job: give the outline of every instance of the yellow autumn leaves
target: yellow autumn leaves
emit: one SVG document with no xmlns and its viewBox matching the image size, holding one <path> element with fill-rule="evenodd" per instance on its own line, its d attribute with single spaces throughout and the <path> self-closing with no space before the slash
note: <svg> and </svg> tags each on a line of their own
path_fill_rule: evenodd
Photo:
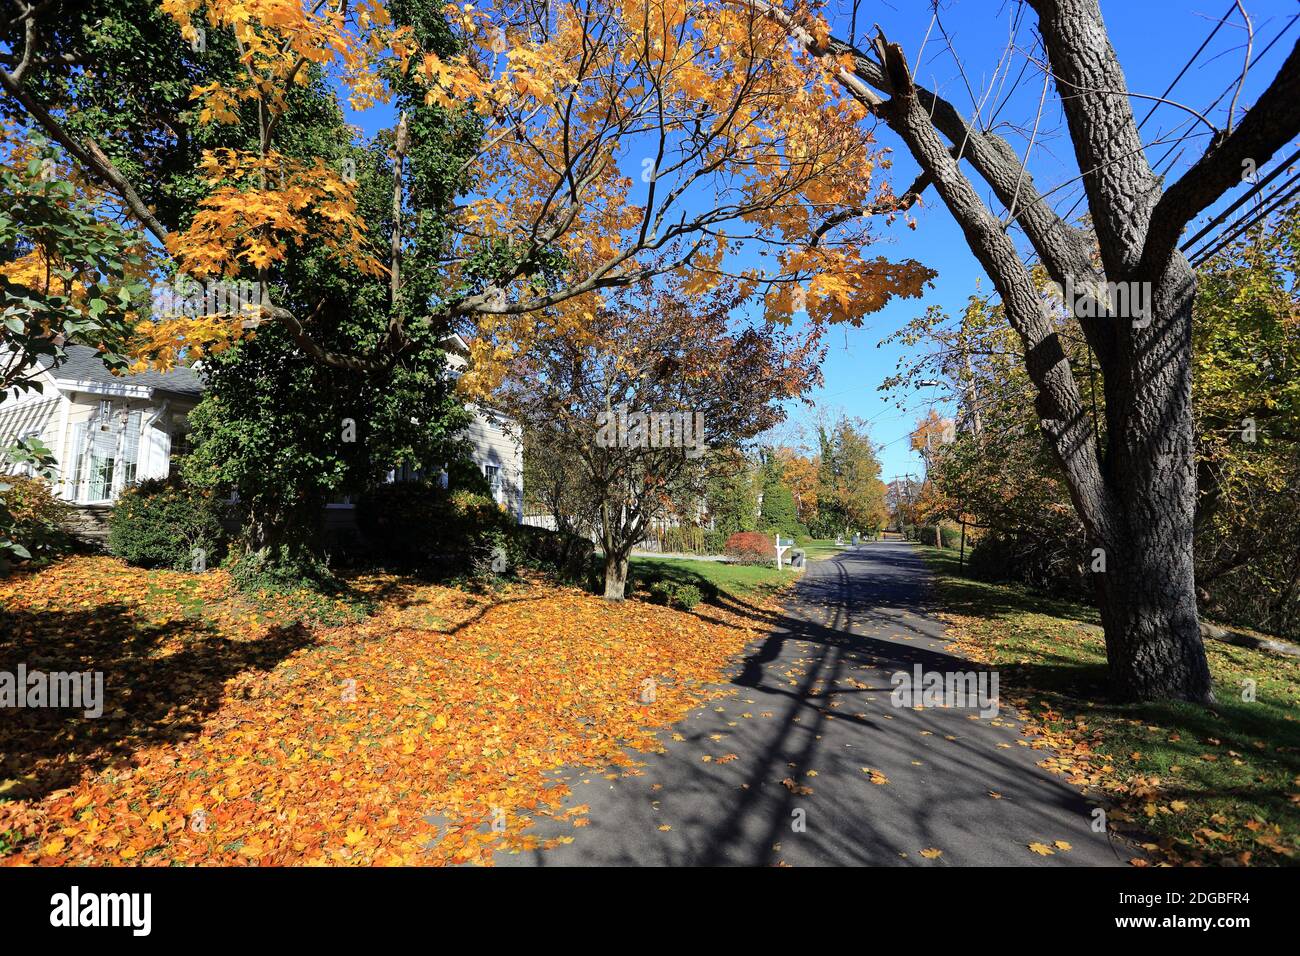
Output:
<svg viewBox="0 0 1300 956">
<path fill-rule="evenodd" d="M 261 144 L 256 152 L 214 151 L 204 162 L 209 191 L 189 226 L 167 242 L 180 270 L 196 277 L 256 274 L 284 262 L 308 235 L 319 237 L 339 264 L 378 277 L 385 268 L 368 254 L 350 177 L 322 159 L 289 159 L 275 150 L 275 118 L 285 111 L 287 90 L 321 73 L 343 85 L 357 110 L 390 98 L 393 70 L 418 79 L 430 104 L 477 114 L 483 126 L 477 154 L 468 161 L 473 190 L 449 216 L 455 220 L 446 278 L 452 288 L 484 242 L 509 243 L 522 260 L 561 258 L 568 290 L 531 305 L 533 272 L 506 268 L 499 294 L 527 313 L 552 310 L 565 294 L 586 300 L 576 311 L 593 311 L 600 287 L 624 286 L 649 274 L 676 271 L 687 295 L 705 295 L 724 283 L 760 303 L 768 320 L 786 321 L 803 311 L 816 322 L 859 322 L 893 297 L 917 295 L 933 273 L 914 262 L 896 264 L 862 254 L 871 239 L 862 215 L 889 191 L 875 181 L 880 154 L 862 124 L 867 112 L 831 79 L 842 63 L 793 48 L 783 27 L 745 7 L 694 0 L 593 0 L 549 7 L 540 20 L 508 5 L 447 4 L 443 11 L 461 43 L 456 55 L 420 49 L 410 28 L 395 25 L 381 0 L 341 5 L 279 0 L 161 0 L 187 40 L 202 45 L 208 30 L 234 35 L 246 76 L 193 87 L 199 123 L 251 123 L 255 104 Z M 202 349 L 239 337 L 235 322 L 222 329 L 209 322 L 165 325 L 150 345 L 163 362 L 175 351 L 158 347 L 193 334 Z M 761 267 L 728 268 L 744 243 L 772 246 L 778 252 Z M 813 17 L 812 34 L 824 38 L 826 23 Z M 465 309 L 478 319 L 496 310 L 474 306 Z"/>
<path fill-rule="evenodd" d="M 356 577 L 354 587 L 379 599 L 374 615 L 283 643 L 294 624 L 280 605 L 256 612 L 246 597 L 229 591 L 225 571 L 199 575 L 136 569 L 109 558 L 73 558 L 40 573 L 0 581 L 0 603 L 24 623 L 0 634 L 0 650 L 76 645 L 77 652 L 108 659 L 139 642 L 158 641 L 140 654 L 110 712 L 74 754 L 56 734 L 37 749 L 24 727 L 0 723 L 0 746 L 16 753 L 18 736 L 38 785 L 66 770 L 67 787 L 34 787 L 0 801 L 0 829 L 16 841 L 0 851 L 0 865 L 35 864 L 243 865 L 491 863 L 495 852 L 533 849 L 571 840 L 570 836 L 544 840 L 530 831 L 533 819 L 550 816 L 583 828 L 588 806 L 562 806 L 570 790 L 554 774 L 561 767 L 584 767 L 635 776 L 633 752 L 658 750 L 667 727 L 716 695 L 727 663 L 760 632 L 759 606 L 694 615 L 636 601 L 614 606 L 593 595 L 536 582 L 516 584 L 492 600 L 453 589 L 380 576 Z M 651 676 L 663 679 L 654 703 L 641 702 L 637 690 Z M 59 625 L 69 608 L 87 621 L 72 632 Z M 196 653 L 197 665 L 179 667 L 170 657 Z"/>
</svg>

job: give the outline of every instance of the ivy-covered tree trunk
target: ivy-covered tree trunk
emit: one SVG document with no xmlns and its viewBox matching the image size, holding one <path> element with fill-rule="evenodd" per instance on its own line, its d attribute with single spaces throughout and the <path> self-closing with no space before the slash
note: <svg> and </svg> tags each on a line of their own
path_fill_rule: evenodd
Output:
<svg viewBox="0 0 1300 956">
<path fill-rule="evenodd" d="M 292 503 L 255 501 L 250 504 L 243 529 L 243 551 L 236 566 L 236 578 L 245 584 L 256 586 L 282 583 L 289 586 L 313 585 L 328 588 L 333 582 L 322 547 L 322 514 L 325 503 L 324 496 L 307 496 Z"/>
</svg>

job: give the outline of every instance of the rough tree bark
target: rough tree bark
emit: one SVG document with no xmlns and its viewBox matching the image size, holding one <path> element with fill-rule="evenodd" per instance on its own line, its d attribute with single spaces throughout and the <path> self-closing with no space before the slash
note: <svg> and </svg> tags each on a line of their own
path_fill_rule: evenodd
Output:
<svg viewBox="0 0 1300 956">
<path fill-rule="evenodd" d="M 982 127 L 969 124 L 951 104 L 915 83 L 902 49 L 878 33 L 871 56 L 836 38 L 821 43 L 788 12 L 764 0 L 723 0 L 744 5 L 779 22 L 815 55 L 851 56 L 852 65 L 830 66 L 840 84 L 899 135 L 922 170 L 920 188 L 933 185 L 1000 295 L 1010 324 L 1021 338 L 1042 429 L 1050 442 L 1091 545 L 1103 558 L 1094 577 L 1114 688 L 1125 699 L 1212 701 L 1211 682 L 1198 624 L 1192 548 L 1197 489 L 1191 401 L 1191 325 L 1196 276 L 1176 245 L 1186 224 L 1242 179 L 1243 163 L 1261 166 L 1300 132 L 1300 44 L 1240 124 L 1215 133 L 1205 155 L 1167 191 L 1149 166 L 1129 103 L 1127 84 L 1095 0 L 1027 0 L 1034 9 L 1083 179 L 1094 236 L 1074 228 L 1053 211 L 1009 143 Z M 1151 307 L 1144 316 L 1115 311 L 1078 319 L 1101 368 L 1106 400 L 1104 447 L 1099 444 L 1051 315 L 1008 232 L 1012 222 L 1021 228 L 1053 280 L 1061 287 L 1108 283 L 1149 290 Z M 1005 221 L 988 208 L 960 165 L 963 160 L 984 180 L 1007 211 Z M 1100 252 L 1101 270 L 1091 260 L 1094 247 Z"/>
<path fill-rule="evenodd" d="M 629 570 L 629 559 L 627 554 L 622 554 L 607 552 L 605 556 L 604 573 L 604 591 L 603 596 L 606 600 L 619 601 L 624 600 Z"/>
</svg>

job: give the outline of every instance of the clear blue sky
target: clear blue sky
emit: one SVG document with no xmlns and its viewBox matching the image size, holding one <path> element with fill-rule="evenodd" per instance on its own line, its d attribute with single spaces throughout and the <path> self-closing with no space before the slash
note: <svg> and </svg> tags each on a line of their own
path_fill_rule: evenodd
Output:
<svg viewBox="0 0 1300 956">
<path fill-rule="evenodd" d="M 965 244 L 957 226 L 930 189 L 926 206 L 915 213 L 919 227 L 911 232 L 901 222 L 881 231 L 879 251 L 891 258 L 916 258 L 940 273 L 923 300 L 897 301 L 872 318 L 866 328 L 833 329 L 824 370 L 825 386 L 812 396 L 821 404 L 870 420 L 886 476 L 921 471 L 920 458 L 911 452 L 907 436 L 936 390 L 907 395 L 909 411 L 901 411 L 876 389 L 893 370 L 904 350 L 876 344 L 934 304 L 956 314 L 979 283 L 985 293 L 993 288 Z M 1230 0 L 1101 0 L 1102 11 L 1132 92 L 1160 96 L 1231 5 Z M 942 0 L 940 16 L 977 98 L 981 96 L 1007 43 L 1010 18 L 1018 5 L 990 0 Z M 1246 30 L 1226 23 L 1168 96 L 1202 113 L 1242 71 Z M 914 65 L 931 17 L 929 0 L 861 1 L 858 26 L 860 38 L 878 22 L 890 39 L 899 42 Z M 1049 89 L 1050 112 L 1044 114 L 1029 166 L 1042 191 L 1078 175 L 1058 107 Z M 971 97 L 937 26 L 927 42 L 917 79 L 952 102 L 968 118 L 975 114 Z M 1031 63 L 1017 92 L 996 117 L 1024 127 L 1024 136 L 1013 129 L 1000 129 L 1022 156 L 1042 89 L 1042 76 Z M 1255 28 L 1256 54 L 1300 9 L 1295 0 L 1245 0 Z M 1147 151 L 1153 163 L 1166 152 L 1168 140 L 1187 131 L 1188 112 L 1162 104 L 1142 129 L 1144 142 L 1167 141 Z M 1238 107 L 1249 105 L 1274 75 L 1300 33 L 1297 23 L 1250 72 Z M 892 180 L 900 193 L 910 183 L 918 170 L 896 137 L 882 127 L 879 143 L 896 148 Z M 1205 138 L 1190 140 L 1172 172 L 1175 177 L 1202 155 Z M 849 0 L 832 0 L 838 13 L 832 22 L 836 34 L 848 36 L 851 6 Z M 1058 213 L 1067 210 L 1082 193 L 1077 185 L 1053 195 Z M 1021 46 L 1032 44 L 1035 15 L 1026 7 L 1020 35 Z M 1208 118 L 1222 128 L 1230 92 Z M 1134 112 L 1140 120 L 1155 103 L 1133 98 Z M 1010 79 L 1014 80 L 1025 58 L 1019 55 Z M 794 410 L 792 420 L 806 419 L 808 413 Z"/>
</svg>

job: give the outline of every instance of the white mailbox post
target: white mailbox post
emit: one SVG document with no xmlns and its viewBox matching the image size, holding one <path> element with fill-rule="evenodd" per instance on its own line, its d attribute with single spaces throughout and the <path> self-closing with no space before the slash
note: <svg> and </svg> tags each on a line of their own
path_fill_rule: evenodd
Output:
<svg viewBox="0 0 1300 956">
<path fill-rule="evenodd" d="M 794 544 L 794 539 L 782 539 L 777 532 L 775 539 L 776 566 L 779 571 L 782 567 L 782 560 L 783 556 Z"/>
</svg>

